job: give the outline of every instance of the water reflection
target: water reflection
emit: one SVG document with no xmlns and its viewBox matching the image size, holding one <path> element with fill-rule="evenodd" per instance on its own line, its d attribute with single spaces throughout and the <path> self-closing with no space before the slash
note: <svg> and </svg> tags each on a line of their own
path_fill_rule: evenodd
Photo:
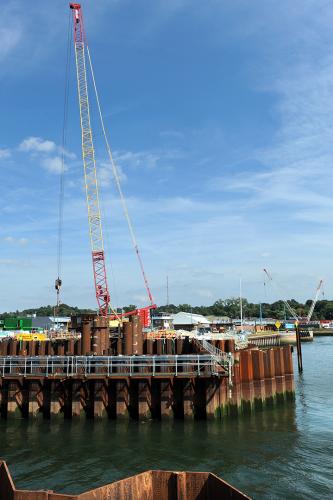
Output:
<svg viewBox="0 0 333 500">
<path fill-rule="evenodd" d="M 243 467 L 255 467 L 263 461 L 275 460 L 283 452 L 284 436 L 288 435 L 288 448 L 292 449 L 297 439 L 297 430 L 294 403 L 289 404 L 237 419 L 227 419 L 222 423 L 217 421 L 191 422 L 178 421 L 162 422 L 150 421 L 146 423 L 102 421 L 94 423 L 90 421 L 30 422 L 24 420 L 0 423 L 1 438 L 0 455 L 8 461 L 14 478 L 20 487 L 50 488 L 68 492 L 74 492 L 118 479 L 128 475 L 148 469 L 209 470 L 231 480 L 236 468 Z"/>
</svg>

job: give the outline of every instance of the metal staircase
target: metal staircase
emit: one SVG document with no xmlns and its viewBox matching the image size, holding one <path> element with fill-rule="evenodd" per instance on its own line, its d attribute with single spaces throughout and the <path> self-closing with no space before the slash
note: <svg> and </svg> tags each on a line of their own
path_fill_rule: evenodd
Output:
<svg viewBox="0 0 333 500">
<path fill-rule="evenodd" d="M 204 351 L 210 354 L 218 367 L 217 375 L 221 376 L 228 376 L 229 382 L 229 387 L 233 386 L 232 385 L 232 370 L 234 363 L 234 357 L 232 353 L 227 353 L 222 351 L 214 346 L 209 342 L 207 340 L 203 339 L 194 338 L 193 341 L 200 351 Z"/>
</svg>

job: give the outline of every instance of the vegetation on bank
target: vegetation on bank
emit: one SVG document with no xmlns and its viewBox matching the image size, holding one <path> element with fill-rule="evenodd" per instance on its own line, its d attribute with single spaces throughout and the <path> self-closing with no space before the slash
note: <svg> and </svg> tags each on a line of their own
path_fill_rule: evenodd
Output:
<svg viewBox="0 0 333 500">
<path fill-rule="evenodd" d="M 48 305 L 37 308 L 26 309 L 21 311 L 16 310 L 16 311 L 1 313 L 0 318 L 3 319 L 7 317 L 15 317 L 19 316 L 21 317 L 30 316 L 36 314 L 36 316 L 47 316 L 49 317 L 54 315 L 54 310 L 55 306 Z M 77 307 L 70 306 L 66 304 L 61 304 L 57 311 L 57 316 L 66 316 L 77 315 L 87 313 L 95 313 L 97 310 L 89 309 L 81 309 Z"/>
<path fill-rule="evenodd" d="M 180 304 L 177 306 L 173 304 L 161 306 L 156 309 L 156 312 L 163 312 L 176 313 L 181 311 L 208 316 L 225 316 L 233 319 L 239 317 L 240 309 L 239 298 L 224 299 L 226 300 L 219 299 L 209 306 L 192 306 L 189 304 Z M 290 316 L 286 310 L 283 300 L 270 303 L 261 303 L 262 318 L 276 318 L 282 320 Z M 16 316 L 25 316 L 35 314 L 38 316 L 52 316 L 54 313 L 54 306 L 49 305 L 43 307 L 28 309 L 21 311 L 8 312 L 0 314 L 0 318 Z M 333 319 L 333 301 L 327 300 L 321 300 L 317 302 L 312 319 Z M 58 316 L 69 316 L 97 312 L 93 309 L 82 309 L 65 304 L 61 304 L 58 311 Z M 260 305 L 243 299 L 243 313 L 244 317 L 251 318 L 260 317 Z M 307 315 L 311 306 L 312 300 L 308 300 L 303 304 L 293 299 L 288 302 L 300 317 Z M 130 311 L 136 308 L 135 304 L 124 307 L 124 311 Z"/>
<path fill-rule="evenodd" d="M 163 311 L 171 313 L 176 313 L 180 311 L 189 312 L 206 316 L 225 316 L 234 319 L 240 317 L 240 303 L 239 298 L 224 299 L 226 300 L 219 299 L 210 306 L 193 306 L 186 304 L 162 306 L 156 310 L 160 312 Z M 284 302 L 281 300 L 271 303 L 261 303 L 261 312 L 263 318 L 274 318 L 283 320 L 291 316 L 286 309 Z M 312 320 L 317 319 L 333 319 L 333 301 L 325 300 L 321 300 L 317 302 L 314 312 L 312 316 Z M 243 298 L 243 316 L 247 318 L 260 318 L 260 304 L 252 303 Z M 306 317 L 313 301 L 308 299 L 305 303 L 301 303 L 291 298 L 288 302 L 299 317 Z"/>
</svg>

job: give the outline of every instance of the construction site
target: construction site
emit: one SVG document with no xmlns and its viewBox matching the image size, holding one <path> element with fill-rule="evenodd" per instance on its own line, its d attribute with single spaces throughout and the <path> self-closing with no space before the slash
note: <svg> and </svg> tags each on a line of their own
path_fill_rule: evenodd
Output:
<svg viewBox="0 0 333 500">
<path fill-rule="evenodd" d="M 77 336 L 66 340 L 28 341 L 7 340 L 0 343 L 1 409 L 2 419 L 13 416 L 53 418 L 60 415 L 66 418 L 85 416 L 89 418 L 119 418 L 124 417 L 137 419 L 158 418 L 218 418 L 250 412 L 292 398 L 294 393 L 292 354 L 289 346 L 260 349 L 254 346 L 235 351 L 235 340 L 218 340 L 212 341 L 175 337 L 149 338 L 149 334 L 143 334 L 140 318 L 133 315 L 130 321 L 125 323 L 119 336 L 111 335 L 105 318 L 99 316 L 71 318 Z"/>
<path fill-rule="evenodd" d="M 30 321 L 12 324 L 7 320 L 7 328 L 20 328 L 21 334 L 15 337 L 5 337 L 0 340 L 0 418 L 7 419 L 106 419 L 162 420 L 167 419 L 220 420 L 222 426 L 225 419 L 264 410 L 294 399 L 294 378 L 291 345 L 281 345 L 274 334 L 269 342 L 261 337 L 245 343 L 239 342 L 234 338 L 218 334 L 209 336 L 189 335 L 166 328 L 152 329 L 151 324 L 151 313 L 156 307 L 121 186 L 119 172 L 113 159 L 104 120 L 85 31 L 81 4 L 71 3 L 71 34 L 75 57 L 82 144 L 82 153 L 94 287 L 97 304 L 97 313 L 72 316 L 65 333 L 56 329 L 49 335 L 32 330 Z M 108 283 L 99 197 L 98 178 L 91 122 L 90 95 L 88 91 L 88 81 L 92 82 L 91 94 L 95 99 L 107 153 L 147 295 L 147 306 L 123 314 L 112 308 L 111 293 Z M 151 471 L 138 479 L 130 478 L 129 483 L 109 485 L 108 495 L 116 494 L 115 498 L 133 498 L 127 493 L 131 487 L 142 498 L 158 498 L 151 492 L 164 488 L 162 498 L 248 498 L 213 475 L 185 476 L 169 472 Z M 64 192 L 64 153 L 60 185 L 58 241 L 58 270 L 55 282 L 56 302 L 54 314 L 56 319 L 65 279 L 61 272 Z M 17 492 L 5 464 L 0 463 L 0 492 L 5 492 L 3 498 L 37 498 L 33 492 Z M 98 493 L 91 492 L 70 498 L 107 498 L 104 490 Z M 46 494 L 38 498 L 68 498 L 64 495 Z M 67 148 L 64 122 L 63 151 Z M 67 115 L 65 94 L 65 120 Z"/>
<path fill-rule="evenodd" d="M 72 317 L 67 334 L 64 338 L 49 338 L 35 334 L 4 339 L 0 344 L 0 411 L 2 419 L 14 415 L 50 418 L 59 415 L 69 418 L 85 415 L 90 418 L 102 417 L 117 418 L 124 417 L 141 418 L 204 418 L 208 417 L 223 418 L 292 397 L 294 391 L 291 347 L 276 347 L 266 350 L 259 349 L 255 344 L 237 345 L 234 339 L 218 337 L 208 340 L 197 337 L 190 338 L 176 332 L 150 331 L 151 322 L 150 313 L 156 308 L 121 186 L 119 173 L 113 158 L 105 125 L 84 26 L 81 4 L 71 3 L 72 16 L 67 57 L 70 58 L 72 43 L 74 47 L 81 129 L 83 165 L 94 282 L 98 314 Z M 106 149 L 149 301 L 148 306 L 121 314 L 112 308 L 106 268 L 99 197 L 98 178 L 91 122 L 91 111 L 87 81 L 91 81 Z M 55 281 L 57 302 L 54 317 L 60 304 L 63 279 L 61 274 L 62 246 L 67 103 L 69 79 L 66 75 L 63 138 L 63 165 L 60 185 L 58 243 L 58 275 Z"/>
</svg>

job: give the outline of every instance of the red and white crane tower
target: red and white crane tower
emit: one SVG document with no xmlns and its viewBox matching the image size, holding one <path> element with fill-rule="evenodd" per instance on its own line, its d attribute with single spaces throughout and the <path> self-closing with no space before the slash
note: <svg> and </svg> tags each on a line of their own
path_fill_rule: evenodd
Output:
<svg viewBox="0 0 333 500">
<path fill-rule="evenodd" d="M 126 315 L 136 314 L 140 316 L 144 326 L 150 326 L 150 310 L 155 307 L 140 253 L 121 187 L 118 171 L 113 159 L 105 127 L 95 80 L 90 54 L 85 32 L 81 3 L 70 3 L 73 17 L 75 60 L 80 114 L 84 176 L 87 207 L 93 270 L 96 297 L 100 315 L 113 318 Z M 128 225 L 132 241 L 142 274 L 150 303 L 149 306 L 126 313 L 122 315 L 111 314 L 111 304 L 107 278 L 100 205 L 96 161 L 91 122 L 87 75 L 87 66 L 90 68 L 102 129 L 110 162 Z M 56 287 L 58 296 L 62 282 L 58 276 Z"/>
</svg>

